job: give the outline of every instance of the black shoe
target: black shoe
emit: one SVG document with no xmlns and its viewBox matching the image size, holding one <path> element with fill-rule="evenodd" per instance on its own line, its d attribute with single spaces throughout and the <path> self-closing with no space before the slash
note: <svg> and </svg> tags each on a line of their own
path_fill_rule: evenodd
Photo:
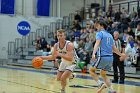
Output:
<svg viewBox="0 0 140 93">
<path fill-rule="evenodd" d="M 112 83 L 118 83 L 118 80 L 112 80 Z"/>
<path fill-rule="evenodd" d="M 120 84 L 124 84 L 124 80 L 120 80 L 119 83 Z"/>
</svg>

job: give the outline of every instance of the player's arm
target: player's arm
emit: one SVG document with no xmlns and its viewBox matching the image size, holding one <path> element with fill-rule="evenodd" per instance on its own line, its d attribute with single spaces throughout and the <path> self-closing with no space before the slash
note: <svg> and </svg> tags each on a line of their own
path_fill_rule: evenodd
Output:
<svg viewBox="0 0 140 93">
<path fill-rule="evenodd" d="M 96 35 L 96 40 L 93 51 L 92 58 L 94 61 L 96 60 L 95 55 L 100 45 L 101 40 L 103 37 L 103 33 L 101 32 L 97 32 Z"/>
<path fill-rule="evenodd" d="M 74 56 L 74 45 L 72 43 L 68 43 L 67 48 L 67 53 L 65 54 L 61 53 L 57 53 L 59 54 L 57 55 L 64 59 L 70 61 L 72 61 Z"/>
<path fill-rule="evenodd" d="M 52 55 L 45 56 L 41 56 L 42 59 L 47 60 L 55 60 L 56 57 L 57 47 L 55 43 L 54 47 L 54 51 L 53 49 Z"/>
<path fill-rule="evenodd" d="M 100 41 L 102 40 L 99 39 L 97 40 L 96 41 L 96 42 L 94 46 L 93 53 L 94 55 L 98 49 L 99 45 L 100 45 Z"/>
<path fill-rule="evenodd" d="M 97 41 L 96 39 L 96 43 L 95 43 L 92 55 L 92 60 L 95 61 L 96 59 L 95 55 L 97 51 L 101 41 L 99 38 Z"/>
</svg>

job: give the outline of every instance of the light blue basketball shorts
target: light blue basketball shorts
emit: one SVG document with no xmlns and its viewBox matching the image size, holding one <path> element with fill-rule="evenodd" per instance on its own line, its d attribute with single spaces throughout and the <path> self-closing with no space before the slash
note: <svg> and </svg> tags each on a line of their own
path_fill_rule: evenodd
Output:
<svg viewBox="0 0 140 93">
<path fill-rule="evenodd" d="M 93 61 L 92 67 L 97 67 L 95 68 L 100 69 L 104 70 L 109 71 L 113 65 L 113 56 L 101 56 L 103 57 L 98 57 L 96 61 L 94 63 Z"/>
</svg>

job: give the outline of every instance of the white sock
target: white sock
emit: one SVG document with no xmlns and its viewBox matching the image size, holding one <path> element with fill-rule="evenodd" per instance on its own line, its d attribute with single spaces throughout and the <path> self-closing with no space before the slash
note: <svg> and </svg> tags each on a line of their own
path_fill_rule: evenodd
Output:
<svg viewBox="0 0 140 93">
<path fill-rule="evenodd" d="M 101 85 L 103 82 L 100 80 L 97 81 L 98 85 Z"/>
<path fill-rule="evenodd" d="M 111 87 L 108 87 L 109 92 L 110 91 L 114 89 L 110 86 Z"/>
<path fill-rule="evenodd" d="M 61 89 L 61 91 L 65 91 L 65 89 Z"/>
</svg>

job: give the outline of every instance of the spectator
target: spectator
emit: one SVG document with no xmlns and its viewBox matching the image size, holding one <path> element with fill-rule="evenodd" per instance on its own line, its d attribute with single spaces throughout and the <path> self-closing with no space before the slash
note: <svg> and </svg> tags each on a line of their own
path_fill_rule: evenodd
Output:
<svg viewBox="0 0 140 93">
<path fill-rule="evenodd" d="M 89 32 L 89 37 L 91 40 L 91 41 L 95 42 L 96 36 L 96 31 L 95 33 L 94 29 L 90 29 Z"/>
<path fill-rule="evenodd" d="M 74 33 L 73 29 L 69 29 L 68 31 L 67 29 L 67 40 L 73 41 L 74 37 Z"/>
<path fill-rule="evenodd" d="M 132 36 L 129 36 L 127 42 L 125 50 L 126 56 L 127 54 L 127 59 L 125 61 L 126 66 L 130 66 L 132 64 L 132 60 L 130 59 L 132 59 L 134 54 L 133 55 L 134 51 L 133 53 L 134 43 L 134 41 Z"/>
<path fill-rule="evenodd" d="M 120 22 L 121 17 L 121 13 L 122 14 L 120 10 L 116 10 L 115 15 L 115 22 Z"/>
<path fill-rule="evenodd" d="M 79 45 L 78 46 L 79 40 L 79 38 L 75 38 L 74 42 L 73 43 L 76 50 L 78 49 Z"/>
<path fill-rule="evenodd" d="M 134 48 L 134 44 L 133 37 L 131 36 L 129 36 L 127 42 L 125 50 L 125 52 L 128 56 L 131 55 L 132 51 L 133 46 Z"/>
<path fill-rule="evenodd" d="M 81 30 L 81 27 L 78 21 L 76 19 L 73 24 L 73 28 L 77 30 Z"/>
<path fill-rule="evenodd" d="M 41 46 L 40 49 L 43 49 L 41 50 L 46 51 L 47 47 L 47 42 L 44 37 L 42 38 L 41 39 L 41 43 L 40 41 Z"/>
<path fill-rule="evenodd" d="M 124 31 L 124 35 L 122 36 L 122 40 L 125 42 L 127 42 L 127 40 L 129 36 L 127 31 Z"/>
<path fill-rule="evenodd" d="M 76 38 L 80 38 L 80 30 L 78 30 L 74 29 L 74 37 Z"/>
<path fill-rule="evenodd" d="M 118 31 L 117 24 L 117 22 L 114 22 L 112 25 L 111 32 L 109 32 L 113 35 L 114 32 L 117 31 Z"/>
<path fill-rule="evenodd" d="M 81 34 L 80 39 L 86 39 L 89 35 L 89 34 L 85 28 L 84 27 L 84 32 Z"/>
<path fill-rule="evenodd" d="M 81 22 L 81 17 L 77 11 L 74 17 L 74 20 L 78 20 L 76 21 Z"/>
<path fill-rule="evenodd" d="M 39 35 L 38 38 L 36 40 L 36 45 L 35 43 L 36 49 L 36 50 L 40 50 L 41 46 L 41 37 Z"/>
<path fill-rule="evenodd" d="M 84 39 L 80 39 L 79 44 L 78 42 L 79 48 L 77 49 L 83 49 L 85 45 L 85 40 Z"/>
<path fill-rule="evenodd" d="M 137 27 L 135 31 L 135 36 L 136 36 L 140 35 L 140 22 L 137 26 Z"/>
<path fill-rule="evenodd" d="M 135 38 L 135 34 L 130 26 L 128 26 L 128 35 L 133 37 L 134 38 Z"/>
<path fill-rule="evenodd" d="M 84 49 L 88 54 L 89 52 L 89 55 L 91 55 L 93 50 L 93 43 L 89 37 L 87 37 L 86 40 L 85 44 Z"/>
</svg>

